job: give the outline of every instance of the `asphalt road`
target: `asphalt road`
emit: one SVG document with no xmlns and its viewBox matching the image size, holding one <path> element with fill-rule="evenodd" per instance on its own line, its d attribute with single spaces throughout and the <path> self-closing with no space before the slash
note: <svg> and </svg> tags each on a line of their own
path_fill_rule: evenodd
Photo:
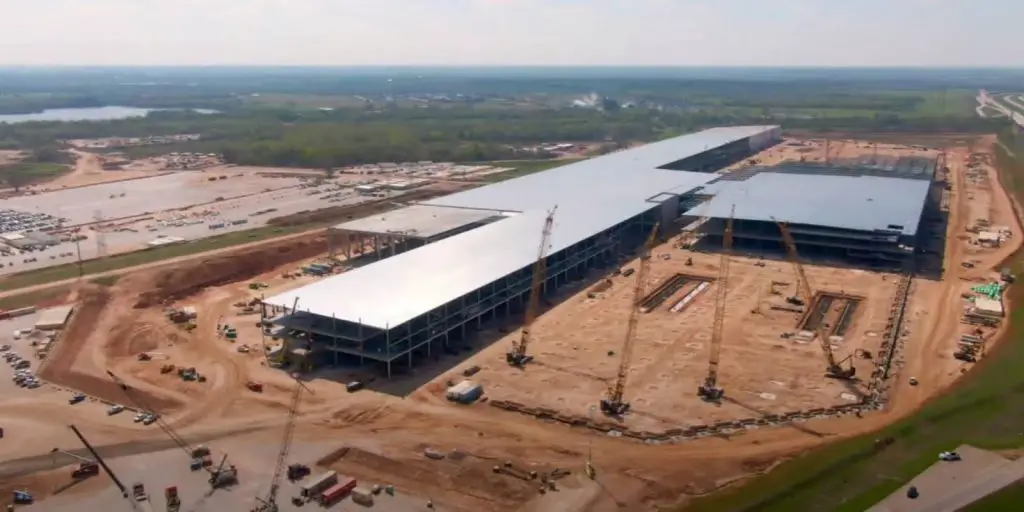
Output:
<svg viewBox="0 0 1024 512">
<path fill-rule="evenodd" d="M 961 446 L 956 449 L 963 459 L 955 462 L 938 461 L 884 500 L 868 510 L 868 512 L 954 512 L 988 495 L 1024 478 L 1024 459 L 1009 461 L 994 453 L 967 446 Z M 920 495 L 915 499 L 907 498 L 907 491 L 911 485 L 917 487 Z"/>
</svg>

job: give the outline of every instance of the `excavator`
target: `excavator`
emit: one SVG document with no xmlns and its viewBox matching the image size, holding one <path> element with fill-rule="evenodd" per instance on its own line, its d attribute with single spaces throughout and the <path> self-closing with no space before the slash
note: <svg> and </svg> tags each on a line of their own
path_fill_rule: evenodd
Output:
<svg viewBox="0 0 1024 512">
<path fill-rule="evenodd" d="M 826 377 L 841 380 L 854 380 L 856 375 L 856 368 L 852 365 L 852 355 L 838 361 L 832 349 L 829 339 L 829 334 L 823 322 L 818 322 L 815 331 L 821 348 L 826 358 Z M 809 306 L 812 302 L 813 293 L 799 258 L 795 241 L 787 223 L 772 219 L 779 226 L 788 255 L 795 270 L 802 301 Z"/>
<path fill-rule="evenodd" d="M 726 223 L 723 238 L 723 250 L 720 257 L 719 272 L 716 282 L 717 286 L 710 349 L 708 373 L 702 385 L 698 387 L 698 396 L 708 402 L 717 402 L 721 400 L 725 393 L 724 389 L 718 386 L 717 382 L 721 347 L 725 316 L 726 301 L 728 289 L 729 266 L 731 258 L 735 205 L 733 205 Z"/>
<path fill-rule="evenodd" d="M 523 326 L 521 330 L 521 335 L 519 340 L 513 343 L 512 350 L 506 353 L 506 361 L 511 366 L 521 368 L 533 360 L 533 356 L 526 354 L 531 338 L 532 325 L 537 318 L 540 305 L 540 300 L 546 278 L 546 260 L 553 228 L 555 214 L 557 205 L 549 211 L 544 223 L 537 259 L 533 266 L 533 274 L 528 305 Z"/>
<path fill-rule="evenodd" d="M 627 323 L 627 331 L 621 352 L 617 375 L 614 384 L 609 389 L 606 397 L 600 401 L 600 410 L 607 416 L 621 417 L 629 411 L 630 405 L 624 398 L 624 393 L 636 335 L 636 328 L 638 324 L 646 285 L 647 277 L 650 267 L 651 252 L 657 241 L 657 234 L 661 223 L 655 223 L 641 253 L 639 267 L 636 273 L 636 282 L 631 306 Z"/>
</svg>

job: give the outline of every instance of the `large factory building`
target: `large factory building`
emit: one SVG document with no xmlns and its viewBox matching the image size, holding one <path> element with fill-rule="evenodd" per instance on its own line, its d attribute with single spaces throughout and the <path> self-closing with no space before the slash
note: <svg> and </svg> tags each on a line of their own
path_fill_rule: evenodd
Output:
<svg viewBox="0 0 1024 512">
<path fill-rule="evenodd" d="M 750 252 L 784 252 L 779 222 L 787 224 L 802 257 L 820 262 L 835 262 L 876 268 L 905 269 L 927 244 L 922 239 L 929 230 L 921 229 L 925 219 L 936 217 L 941 189 L 935 182 L 937 159 L 918 157 L 890 157 L 836 162 L 828 165 L 789 162 L 770 167 L 750 167 L 728 174 L 704 188 L 704 193 L 714 198 L 691 209 L 685 215 L 709 219 L 701 226 L 703 247 L 721 247 L 727 217 L 733 216 L 733 247 Z"/>
<path fill-rule="evenodd" d="M 721 176 L 712 172 L 749 157 L 781 141 L 781 130 L 773 125 L 714 128 L 420 203 L 368 220 L 358 220 L 338 226 L 333 231 L 371 238 L 381 260 L 265 300 L 266 304 L 286 312 L 272 321 L 279 327 L 277 334 L 290 342 L 290 351 L 313 365 L 379 362 L 390 377 L 395 362 L 411 368 L 416 359 L 452 350 L 486 321 L 523 312 L 531 284 L 531 270 L 548 212 L 557 207 L 547 253 L 546 293 L 583 277 L 590 269 L 610 267 L 638 249 L 656 221 L 668 225 L 701 201 L 694 192 Z"/>
</svg>

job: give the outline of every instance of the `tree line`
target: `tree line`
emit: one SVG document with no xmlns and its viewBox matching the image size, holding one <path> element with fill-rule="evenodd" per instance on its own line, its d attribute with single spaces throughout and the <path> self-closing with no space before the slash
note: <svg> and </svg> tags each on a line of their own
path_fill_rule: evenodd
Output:
<svg viewBox="0 0 1024 512">
<path fill-rule="evenodd" d="M 140 118 L 95 122 L 38 122 L 0 125 L 0 149 L 32 148 L 42 162 L 59 162 L 59 140 L 116 136 L 135 137 L 181 133 L 201 133 L 202 140 L 171 145 L 145 146 L 124 150 L 131 156 L 190 151 L 222 154 L 226 161 L 237 164 L 326 168 L 374 162 L 430 160 L 463 162 L 512 159 L 539 156 L 520 152 L 521 148 L 547 142 L 573 141 L 620 143 L 656 140 L 712 126 L 746 124 L 781 124 L 784 128 L 814 131 L 911 132 L 956 132 L 993 133 L 1003 125 L 997 121 L 971 116 L 925 117 L 881 113 L 859 116 L 816 118 L 798 118 L 675 109 L 619 108 L 612 111 L 573 108 L 520 110 L 458 107 L 401 108 L 393 107 L 378 109 L 348 108 L 328 111 L 275 108 L 248 108 L 231 110 L 219 115 L 203 115 L 185 111 L 162 111 Z"/>
</svg>

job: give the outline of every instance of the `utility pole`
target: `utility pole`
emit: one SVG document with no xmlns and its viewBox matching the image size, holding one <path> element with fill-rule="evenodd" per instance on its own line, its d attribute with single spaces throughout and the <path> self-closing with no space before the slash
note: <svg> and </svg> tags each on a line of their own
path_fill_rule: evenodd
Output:
<svg viewBox="0 0 1024 512">
<path fill-rule="evenodd" d="M 75 240 L 77 256 L 78 277 L 81 278 L 84 276 L 84 272 L 82 259 L 81 246 L 80 241 L 77 237 L 78 235 L 76 234 L 76 240 Z"/>
<path fill-rule="evenodd" d="M 107 248 L 104 229 L 102 223 L 104 219 L 101 210 L 96 210 L 94 214 L 94 219 L 95 223 L 94 228 L 96 239 L 97 258 L 101 258 L 107 256 Z"/>
</svg>

